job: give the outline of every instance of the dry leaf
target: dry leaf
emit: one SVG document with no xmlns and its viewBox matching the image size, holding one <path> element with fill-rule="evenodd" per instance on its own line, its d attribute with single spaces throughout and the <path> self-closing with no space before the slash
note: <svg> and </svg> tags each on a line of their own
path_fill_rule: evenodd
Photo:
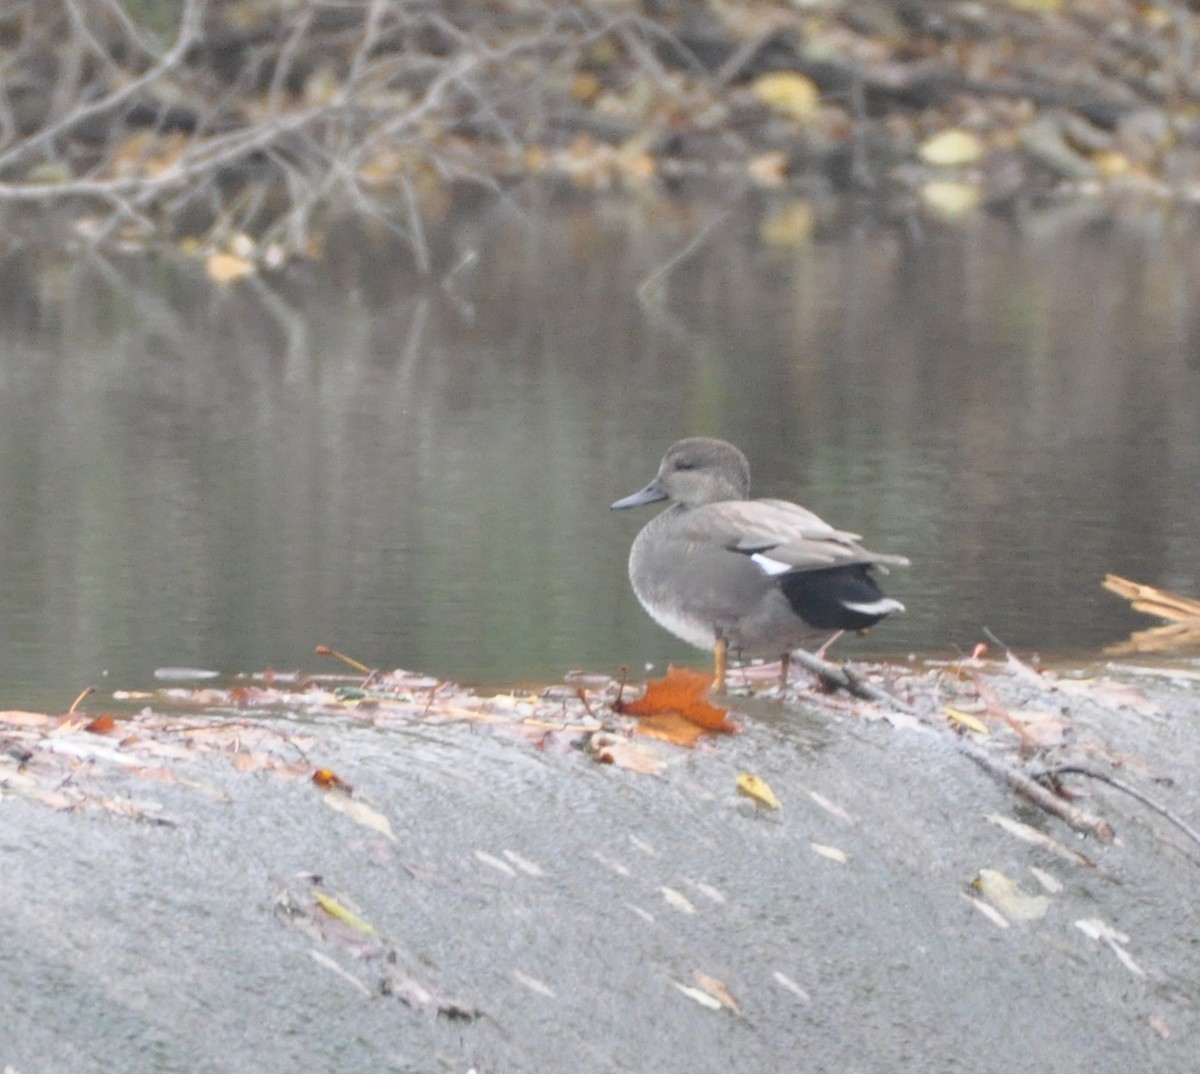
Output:
<svg viewBox="0 0 1200 1074">
<path fill-rule="evenodd" d="M 210 279 L 218 283 L 227 283 L 239 280 L 251 275 L 256 271 L 253 262 L 243 257 L 228 253 L 218 253 L 210 254 L 205 262 L 205 270 Z"/>
<path fill-rule="evenodd" d="M 803 75 L 793 72 L 776 72 L 762 75 L 753 84 L 753 91 L 756 98 L 775 112 L 802 123 L 810 120 L 815 116 L 819 103 L 819 91 L 815 83 Z"/>
<path fill-rule="evenodd" d="M 481 850 L 476 850 L 473 855 L 482 863 L 510 877 L 515 878 L 517 874 L 514 868 L 506 862 L 495 856 Z"/>
<path fill-rule="evenodd" d="M 743 794 L 753 799 L 761 805 L 770 809 L 777 810 L 781 808 L 781 803 L 765 781 L 753 773 L 743 772 L 738 775 L 736 781 L 738 791 Z"/>
<path fill-rule="evenodd" d="M 942 132 L 926 140 L 918 149 L 918 155 L 924 163 L 937 167 L 960 167 L 978 162 L 983 155 L 984 147 L 980 139 L 972 133 L 959 129 L 951 129 Z"/>
<path fill-rule="evenodd" d="M 699 970 L 693 970 L 693 978 L 698 986 L 714 998 L 718 1000 L 720 1004 L 736 1013 L 740 1013 L 740 1007 L 729 992 L 727 986 L 720 980 Z"/>
<path fill-rule="evenodd" d="M 660 890 L 665 900 L 674 908 L 686 914 L 693 914 L 696 912 L 695 907 L 684 895 L 672 888 L 663 885 Z"/>
<path fill-rule="evenodd" d="M 980 869 L 971 885 L 998 911 L 1009 921 L 1020 922 L 1035 920 L 1045 916 L 1050 906 L 1049 897 L 1042 895 L 1031 895 L 1023 891 L 1017 882 L 997 870 Z"/>
<path fill-rule="evenodd" d="M 543 982 L 514 968 L 511 972 L 513 979 L 527 988 L 547 998 L 556 999 L 556 993 L 547 985 Z"/>
<path fill-rule="evenodd" d="M 960 709 L 944 705 L 942 711 L 952 723 L 978 734 L 987 736 L 990 732 L 986 725 L 976 717 Z"/>
<path fill-rule="evenodd" d="M 809 791 L 809 795 L 816 804 L 836 818 L 847 823 L 854 823 L 854 818 L 842 808 L 832 801 L 816 791 Z"/>
<path fill-rule="evenodd" d="M 760 240 L 766 245 L 779 248 L 796 249 L 806 246 L 811 242 L 816 224 L 816 215 L 812 205 L 808 200 L 796 199 L 777 206 L 761 223 L 759 229 Z"/>
<path fill-rule="evenodd" d="M 720 1000 L 703 990 L 673 979 L 672 984 L 682 993 L 701 1005 L 713 1010 L 722 1010 L 722 1004 Z"/>
<path fill-rule="evenodd" d="M 778 150 L 772 150 L 753 157 L 747 162 L 746 169 L 748 176 L 761 187 L 781 187 L 787 179 L 789 163 L 787 154 Z M 771 243 L 771 239 L 767 237 L 768 227 L 765 223 L 760 232 L 766 242 Z"/>
<path fill-rule="evenodd" d="M 955 180 L 935 180 L 921 185 L 920 194 L 923 204 L 947 220 L 956 220 L 974 211 L 982 203 L 983 191 L 979 183 Z"/>
<path fill-rule="evenodd" d="M 1085 856 L 1069 848 L 1057 840 L 1036 828 L 1026 824 L 998 814 L 987 814 L 984 819 L 1002 828 L 1023 841 L 1047 849 L 1061 858 L 1076 864 L 1094 866 L 1093 862 Z"/>
<path fill-rule="evenodd" d="M 705 732 L 732 733 L 738 729 L 728 718 L 728 710 L 713 706 L 707 699 L 713 676 L 687 669 L 677 668 L 671 665 L 663 679 L 649 681 L 644 695 L 631 703 L 617 703 L 614 707 L 623 714 L 639 717 L 638 732 L 669 740 L 680 745 L 691 746 Z"/>
<path fill-rule="evenodd" d="M 320 891 L 314 891 L 313 894 L 316 901 L 326 913 L 359 932 L 369 935 L 378 935 L 378 931 L 371 924 L 330 896 Z"/>
<path fill-rule="evenodd" d="M 521 871 L 530 876 L 538 877 L 545 876 L 544 871 L 540 866 L 512 850 L 505 849 L 503 852 L 505 858 L 509 861 Z"/>
<path fill-rule="evenodd" d="M 667 766 L 667 761 L 657 752 L 654 743 L 634 742 L 609 733 L 595 732 L 590 739 L 591 752 L 597 761 L 644 774 L 658 774 Z"/>
<path fill-rule="evenodd" d="M 387 817 L 360 801 L 349 797 L 339 791 L 332 791 L 321 796 L 321 800 L 329 807 L 347 816 L 359 824 L 380 833 L 393 842 L 397 841 Z"/>
<path fill-rule="evenodd" d="M 776 970 L 772 974 L 773 979 L 781 986 L 793 994 L 805 1003 L 811 1002 L 811 997 L 804 989 L 791 978 L 780 971 Z"/>
<path fill-rule="evenodd" d="M 1145 970 L 1140 967 L 1126 951 L 1124 946 L 1131 938 L 1098 918 L 1077 920 L 1074 924 L 1089 937 L 1107 945 L 1130 972 L 1137 976 L 1145 976 Z"/>
</svg>

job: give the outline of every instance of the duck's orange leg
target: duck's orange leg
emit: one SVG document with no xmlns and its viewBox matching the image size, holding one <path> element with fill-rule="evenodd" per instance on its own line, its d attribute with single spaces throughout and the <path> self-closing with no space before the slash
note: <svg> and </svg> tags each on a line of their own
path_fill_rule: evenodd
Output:
<svg viewBox="0 0 1200 1074">
<path fill-rule="evenodd" d="M 717 638 L 714 650 L 714 683 L 713 690 L 720 695 L 725 692 L 728 650 L 728 642 L 723 638 Z"/>
</svg>

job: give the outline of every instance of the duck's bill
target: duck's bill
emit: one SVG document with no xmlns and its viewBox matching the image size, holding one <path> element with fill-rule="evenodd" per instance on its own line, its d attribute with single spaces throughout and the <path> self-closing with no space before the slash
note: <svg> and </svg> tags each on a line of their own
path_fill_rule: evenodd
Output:
<svg viewBox="0 0 1200 1074">
<path fill-rule="evenodd" d="M 611 509 L 621 509 L 635 507 L 663 500 L 668 497 L 657 478 L 640 491 L 619 500 L 611 504 Z"/>
</svg>

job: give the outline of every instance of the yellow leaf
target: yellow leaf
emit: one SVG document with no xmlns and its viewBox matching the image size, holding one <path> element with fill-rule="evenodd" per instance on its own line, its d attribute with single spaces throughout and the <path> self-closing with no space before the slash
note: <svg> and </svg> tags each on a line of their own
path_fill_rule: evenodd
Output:
<svg viewBox="0 0 1200 1074">
<path fill-rule="evenodd" d="M 792 72 L 776 72 L 760 76 L 753 84 L 753 91 L 758 100 L 780 114 L 800 122 L 810 121 L 815 115 L 819 102 L 819 91 L 814 83 L 803 75 Z"/>
<path fill-rule="evenodd" d="M 579 104 L 587 104 L 594 100 L 601 93 L 603 88 L 598 78 L 590 72 L 584 72 L 575 77 L 571 85 L 571 95 Z"/>
<path fill-rule="evenodd" d="M 1093 155 L 1092 160 L 1099 172 L 1106 177 L 1116 178 L 1129 175 L 1133 170 L 1133 164 L 1125 154 L 1115 150 L 1103 150 Z"/>
<path fill-rule="evenodd" d="M 218 283 L 226 283 L 238 280 L 253 274 L 255 270 L 254 264 L 246 258 L 227 253 L 213 253 L 207 258 L 205 264 L 205 270 L 210 279 Z"/>
<path fill-rule="evenodd" d="M 980 869 L 971 886 L 1009 921 L 1016 922 L 1035 920 L 1045 916 L 1050 906 L 1049 897 L 1042 895 L 1029 895 L 1013 880 L 999 871 L 990 869 Z"/>
<path fill-rule="evenodd" d="M 314 898 L 325 912 L 357 931 L 370 935 L 377 935 L 377 930 L 368 922 L 347 908 L 330 896 L 320 891 L 314 891 Z"/>
<path fill-rule="evenodd" d="M 736 781 L 739 792 L 755 800 L 761 805 L 771 809 L 781 809 L 781 804 L 777 797 L 766 782 L 753 773 L 743 772 L 738 775 Z"/>
<path fill-rule="evenodd" d="M 811 241 L 816 221 L 816 216 L 811 203 L 803 199 L 797 199 L 778 206 L 761 223 L 759 230 L 761 240 L 768 246 L 796 249 L 808 245 Z"/>
<path fill-rule="evenodd" d="M 920 191 L 922 200 L 926 205 L 948 220 L 955 220 L 968 214 L 978 207 L 982 199 L 982 190 L 978 183 L 958 181 L 940 180 L 924 184 Z"/>
<path fill-rule="evenodd" d="M 924 163 L 938 167 L 960 167 L 978 162 L 983 155 L 984 147 L 979 138 L 970 132 L 959 129 L 951 129 L 942 132 L 926 140 L 918 149 L 918 154 Z"/>
<path fill-rule="evenodd" d="M 953 722 L 977 734 L 986 735 L 990 734 L 989 729 L 979 719 L 972 715 L 947 705 L 943 707 L 943 713 Z"/>
</svg>

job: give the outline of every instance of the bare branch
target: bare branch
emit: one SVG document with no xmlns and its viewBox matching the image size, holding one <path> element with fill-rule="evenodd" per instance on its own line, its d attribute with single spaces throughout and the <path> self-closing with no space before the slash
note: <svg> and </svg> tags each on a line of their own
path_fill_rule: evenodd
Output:
<svg viewBox="0 0 1200 1074">
<path fill-rule="evenodd" d="M 207 0 L 184 0 L 179 31 L 173 44 L 160 60 L 140 76 L 93 102 L 81 105 L 39 132 L 20 142 L 0 155 L 0 171 L 29 156 L 35 149 L 47 144 L 88 120 L 112 111 L 175 68 L 184 58 L 189 49 L 198 37 Z"/>
</svg>

